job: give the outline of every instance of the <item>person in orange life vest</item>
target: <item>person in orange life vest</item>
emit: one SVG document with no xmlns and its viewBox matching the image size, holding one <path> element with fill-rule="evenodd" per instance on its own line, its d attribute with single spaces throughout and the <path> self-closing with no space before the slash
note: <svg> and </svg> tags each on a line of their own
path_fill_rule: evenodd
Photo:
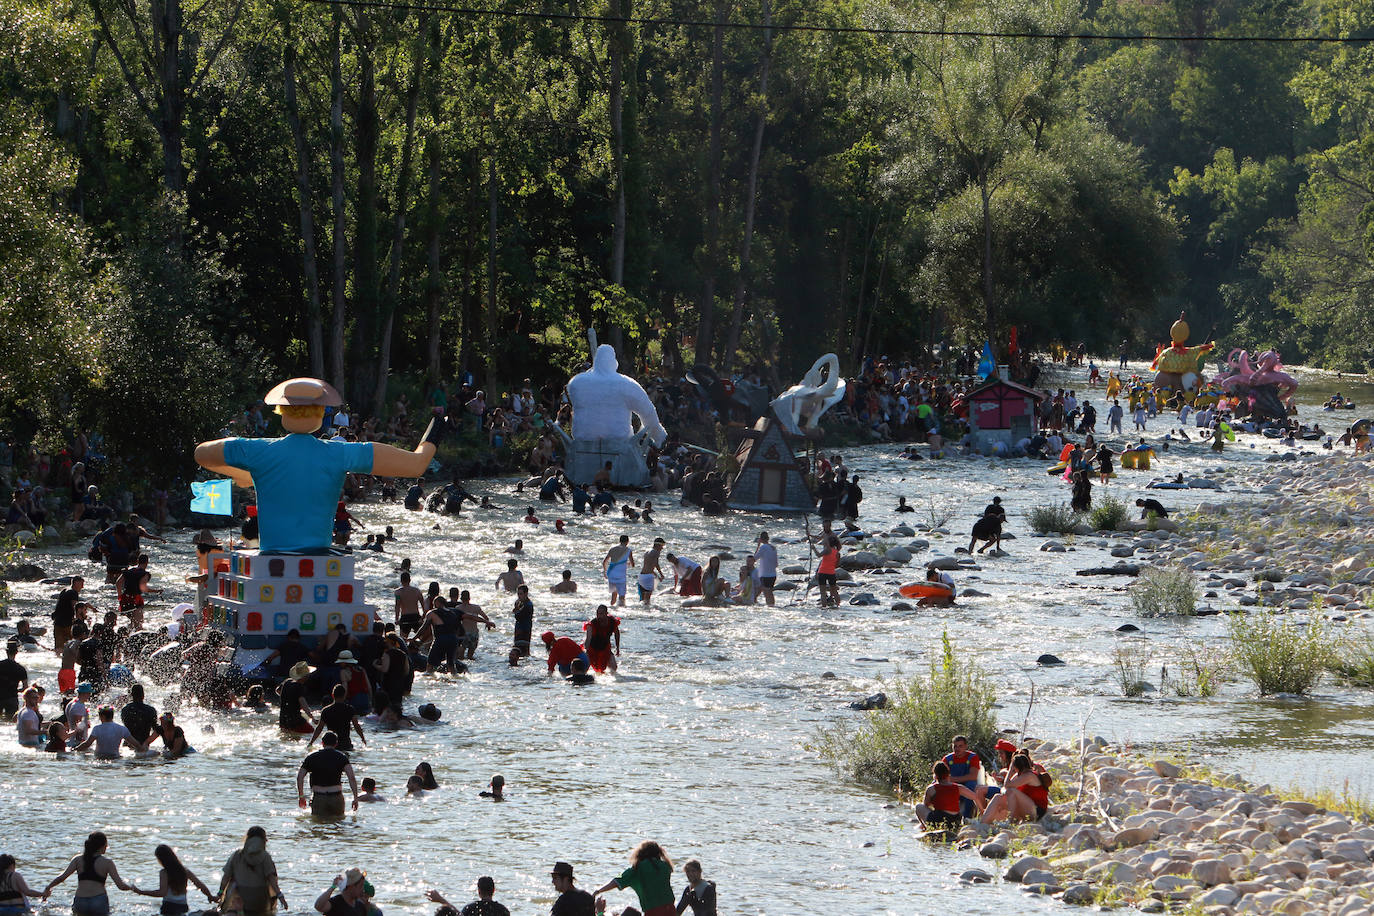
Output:
<svg viewBox="0 0 1374 916">
<path fill-rule="evenodd" d="M 925 790 L 923 802 L 928 811 L 923 818 L 917 811 L 923 827 L 938 829 L 958 829 L 962 824 L 961 806 L 965 804 L 976 805 L 979 797 L 961 784 L 951 781 L 949 766 L 943 761 L 938 761 L 932 767 L 933 781 Z"/>
<path fill-rule="evenodd" d="M 821 558 L 817 571 L 818 584 L 821 594 L 821 606 L 839 606 L 839 594 L 837 582 L 837 566 L 840 555 L 839 537 L 831 536 L 820 549 L 813 547 L 813 551 Z"/>
<path fill-rule="evenodd" d="M 957 783 L 974 793 L 978 792 L 981 761 L 977 754 L 969 750 L 967 738 L 961 734 L 952 740 L 952 753 L 945 755 L 942 761 L 949 766 L 951 778 Z M 974 805 L 966 800 L 960 809 L 964 817 L 974 817 Z"/>
<path fill-rule="evenodd" d="M 579 658 L 590 662 L 582 646 L 572 639 L 567 637 L 556 637 L 554 633 L 550 631 L 542 634 L 541 638 L 548 650 L 547 671 L 551 674 L 557 666 L 562 675 L 566 676 L 572 674 L 572 662 Z"/>
</svg>

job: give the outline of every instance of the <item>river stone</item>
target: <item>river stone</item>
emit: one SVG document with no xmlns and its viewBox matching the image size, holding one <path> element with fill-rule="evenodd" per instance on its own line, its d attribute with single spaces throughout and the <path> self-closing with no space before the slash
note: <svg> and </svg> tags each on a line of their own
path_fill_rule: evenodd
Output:
<svg viewBox="0 0 1374 916">
<path fill-rule="evenodd" d="M 960 875 L 960 880 L 974 884 L 978 884 L 989 883 L 993 877 L 989 873 L 980 869 L 975 868 L 967 870 Z"/>
<path fill-rule="evenodd" d="M 47 578 L 47 573 L 37 565 L 30 563 L 19 563 L 0 568 L 0 580 L 31 582 Z"/>
<path fill-rule="evenodd" d="M 1117 628 L 1115 632 L 1124 633 L 1133 633 L 1140 632 L 1140 628 L 1136 625 L 1127 623 Z"/>
<path fill-rule="evenodd" d="M 926 562 L 926 568 L 947 571 L 960 569 L 960 562 L 958 558 L 952 557 L 936 557 Z"/>
<path fill-rule="evenodd" d="M 880 604 L 876 596 L 868 592 L 864 592 L 855 595 L 847 602 L 852 606 L 875 606 Z"/>
<path fill-rule="evenodd" d="M 807 571 L 806 567 L 799 565 L 791 565 L 782 567 L 781 572 L 787 575 L 804 575 Z"/>
<path fill-rule="evenodd" d="M 905 548 L 901 547 L 892 547 L 885 552 L 884 561 L 891 563 L 905 564 L 910 562 L 913 556 L 911 552 Z"/>
<path fill-rule="evenodd" d="M 850 570 L 862 570 L 876 568 L 882 566 L 882 559 L 875 553 L 871 551 L 859 551 L 840 558 L 839 564 L 842 568 Z"/>
<path fill-rule="evenodd" d="M 980 846 L 979 853 L 982 857 L 992 859 L 1001 859 L 1006 857 L 1008 853 L 1008 844 L 1000 840 L 992 840 Z"/>
<path fill-rule="evenodd" d="M 1154 823 L 1146 823 L 1137 826 L 1127 827 L 1117 832 L 1113 838 L 1113 848 L 1119 848 L 1125 846 L 1135 846 L 1152 841 L 1159 833 Z"/>
<path fill-rule="evenodd" d="M 1022 885 L 1048 887 L 1057 885 L 1057 881 L 1053 873 L 1046 869 L 1036 868 L 1028 870 L 1022 877 L 1021 881 Z"/>
<path fill-rule="evenodd" d="M 1133 865 L 1118 861 L 1110 860 L 1091 867 L 1085 872 L 1085 876 L 1091 880 L 1106 883 L 1121 885 L 1131 885 L 1137 882 L 1137 870 Z"/>
<path fill-rule="evenodd" d="M 1151 765 L 1155 772 L 1162 777 L 1170 779 L 1177 779 L 1181 773 L 1181 768 L 1177 765 L 1164 760 L 1154 760 Z"/>
<path fill-rule="evenodd" d="M 922 538 L 915 538 L 907 543 L 906 548 L 914 553 L 929 549 L 930 545 L 929 540 Z"/>
<path fill-rule="evenodd" d="M 1217 886 L 1194 898 L 1194 902 L 1203 907 L 1217 906 L 1230 907 L 1241 897 L 1234 888 L 1227 886 Z"/>
<path fill-rule="evenodd" d="M 1096 900 L 1095 893 L 1089 884 L 1079 883 L 1066 887 L 1061 898 L 1065 904 L 1074 905 L 1090 905 Z"/>
<path fill-rule="evenodd" d="M 1114 547 L 1110 552 L 1111 557 L 1128 558 L 1135 554 L 1135 548 L 1128 546 Z"/>
<path fill-rule="evenodd" d="M 1039 656 L 1036 661 L 1037 665 L 1049 667 L 1066 665 L 1064 661 L 1053 654 L 1046 653 Z"/>
<path fill-rule="evenodd" d="M 911 611 L 915 609 L 910 603 L 903 601 L 893 602 L 890 608 L 894 611 Z"/>
<path fill-rule="evenodd" d="M 1043 543 L 1039 549 L 1043 552 L 1061 553 L 1066 552 L 1066 546 L 1059 542 L 1051 540 Z"/>
<path fill-rule="evenodd" d="M 1029 871 L 1036 870 L 1049 871 L 1050 864 L 1044 859 L 1031 855 L 1023 855 L 1010 866 L 1004 875 L 1004 880 L 1015 882 L 1020 882 Z"/>
<path fill-rule="evenodd" d="M 890 532 L 891 536 L 898 536 L 909 537 L 914 536 L 916 530 L 906 524 L 901 524 L 892 528 Z"/>
<path fill-rule="evenodd" d="M 1155 891 L 1159 891 L 1167 893 L 1180 890 L 1186 887 L 1193 886 L 1191 882 L 1177 875 L 1168 874 L 1156 877 L 1151 881 L 1150 885 Z"/>
<path fill-rule="evenodd" d="M 1219 859 L 1210 858 L 1200 860 L 1192 863 L 1191 876 L 1200 884 L 1207 887 L 1212 887 L 1229 882 L 1231 877 L 1229 867 Z"/>
</svg>

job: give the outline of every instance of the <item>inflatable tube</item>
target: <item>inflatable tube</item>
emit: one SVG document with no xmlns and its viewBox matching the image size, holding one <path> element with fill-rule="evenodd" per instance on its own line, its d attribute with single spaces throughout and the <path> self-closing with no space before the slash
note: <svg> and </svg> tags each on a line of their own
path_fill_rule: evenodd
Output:
<svg viewBox="0 0 1374 916">
<path fill-rule="evenodd" d="M 1047 469 L 1046 473 L 1051 476 L 1063 473 L 1066 469 L 1068 464 L 1067 461 L 1062 461 Z"/>
<path fill-rule="evenodd" d="M 1282 438 L 1285 434 L 1284 430 L 1276 429 L 1271 427 L 1263 429 L 1262 434 L 1265 438 L 1274 439 Z"/>
<path fill-rule="evenodd" d="M 955 597 L 955 589 L 942 582 L 934 582 L 926 580 L 920 580 L 900 586 L 898 590 L 902 597 L 922 599 L 928 598 L 951 600 Z"/>
</svg>

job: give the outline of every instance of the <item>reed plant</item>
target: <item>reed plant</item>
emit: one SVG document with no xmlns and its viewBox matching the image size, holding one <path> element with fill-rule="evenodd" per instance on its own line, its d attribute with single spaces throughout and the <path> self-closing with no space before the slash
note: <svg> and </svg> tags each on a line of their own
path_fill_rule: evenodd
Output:
<svg viewBox="0 0 1374 916">
<path fill-rule="evenodd" d="M 1113 668 L 1124 696 L 1130 698 L 1141 697 L 1149 688 L 1148 674 L 1153 658 L 1153 652 L 1144 640 L 1124 640 L 1116 646 L 1113 653 Z"/>
<path fill-rule="evenodd" d="M 938 655 L 931 660 L 927 672 L 909 680 L 883 685 L 889 701 L 884 708 L 870 711 L 860 726 L 844 722 L 822 730 L 808 746 L 843 773 L 863 782 L 894 788 L 898 793 L 913 791 L 929 783 L 931 764 L 948 752 L 955 735 L 966 735 L 971 748 L 990 759 L 997 732 L 991 710 L 996 697 L 987 676 L 975 662 L 957 653 L 946 632 Z"/>
<path fill-rule="evenodd" d="M 1254 684 L 1262 696 L 1282 693 L 1304 695 L 1319 683 L 1324 673 L 1336 660 L 1339 650 L 1318 612 L 1307 624 L 1298 623 L 1277 612 L 1267 611 L 1248 615 L 1233 612 L 1228 619 L 1232 653 L 1239 667 Z"/>
<path fill-rule="evenodd" d="M 1374 688 L 1374 635 L 1366 632 L 1357 637 L 1345 640 L 1339 646 L 1330 663 L 1330 670 L 1342 683 L 1361 688 Z"/>
<path fill-rule="evenodd" d="M 1192 572 L 1186 568 L 1174 566 L 1164 566 L 1144 569 L 1130 591 L 1131 604 L 1137 615 L 1145 617 L 1194 616 L 1198 597 L 1197 582 Z"/>
</svg>

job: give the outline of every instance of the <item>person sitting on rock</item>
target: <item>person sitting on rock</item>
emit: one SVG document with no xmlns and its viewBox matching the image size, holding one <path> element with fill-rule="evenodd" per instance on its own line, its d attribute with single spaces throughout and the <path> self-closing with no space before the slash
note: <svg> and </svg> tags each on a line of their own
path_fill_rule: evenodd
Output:
<svg viewBox="0 0 1374 916">
<path fill-rule="evenodd" d="M 991 823 L 1004 818 L 1012 822 L 1039 821 L 1047 812 L 1049 804 L 1048 791 L 1050 781 L 1048 772 L 1033 767 L 1028 753 L 1021 749 L 1012 759 L 1000 792 L 987 806 L 980 819 L 980 823 Z"/>
<path fill-rule="evenodd" d="M 966 803 L 981 808 L 982 802 L 976 794 L 964 786 L 951 780 L 949 766 L 942 760 L 935 763 L 932 768 L 933 781 L 925 790 L 922 804 L 917 807 L 917 816 L 924 828 L 936 830 L 958 830 L 963 822 L 961 807 Z"/>
</svg>

